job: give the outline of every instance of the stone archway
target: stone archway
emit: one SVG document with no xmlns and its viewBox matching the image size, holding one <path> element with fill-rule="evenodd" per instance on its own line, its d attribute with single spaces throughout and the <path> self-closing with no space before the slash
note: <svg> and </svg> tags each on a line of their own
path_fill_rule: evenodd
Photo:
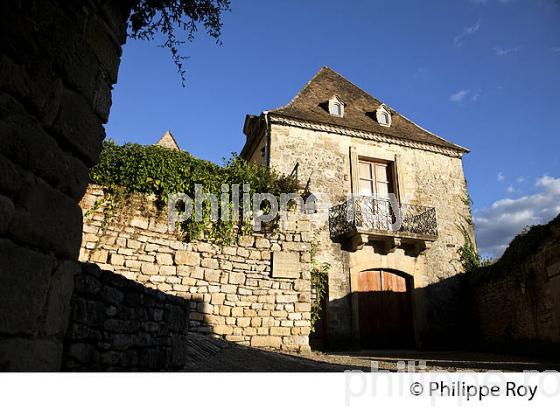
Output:
<svg viewBox="0 0 560 410">
<path fill-rule="evenodd" d="M 415 257 L 405 254 L 402 249 L 398 249 L 391 253 L 387 254 L 378 254 L 373 246 L 365 246 L 360 250 L 349 254 L 348 266 L 350 289 L 350 300 L 352 315 L 352 345 L 357 348 L 360 346 L 360 332 L 358 298 L 358 276 L 359 272 L 372 270 L 382 270 L 400 274 L 410 278 L 411 288 L 410 287 L 415 345 L 417 347 L 421 347 L 422 343 L 421 337 L 423 329 L 425 328 L 425 304 L 424 297 L 418 294 L 418 288 L 426 287 L 427 275 L 427 266 L 424 254 Z"/>
</svg>

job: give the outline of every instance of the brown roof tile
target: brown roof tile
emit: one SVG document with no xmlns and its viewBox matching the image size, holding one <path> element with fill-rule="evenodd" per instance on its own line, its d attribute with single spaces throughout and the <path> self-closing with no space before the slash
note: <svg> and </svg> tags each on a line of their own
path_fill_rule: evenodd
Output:
<svg viewBox="0 0 560 410">
<path fill-rule="evenodd" d="M 392 122 L 390 127 L 381 126 L 376 120 L 375 111 L 382 103 L 328 67 L 323 67 L 299 92 L 287 105 L 274 110 L 267 111 L 271 114 L 323 124 L 328 124 L 373 133 L 381 134 L 403 139 L 432 144 L 468 153 L 467 149 L 447 141 L 440 137 L 423 129 L 389 107 L 387 107 L 391 114 Z M 334 95 L 338 95 L 345 104 L 344 117 L 342 118 L 330 115 L 328 111 L 328 100 Z"/>
</svg>

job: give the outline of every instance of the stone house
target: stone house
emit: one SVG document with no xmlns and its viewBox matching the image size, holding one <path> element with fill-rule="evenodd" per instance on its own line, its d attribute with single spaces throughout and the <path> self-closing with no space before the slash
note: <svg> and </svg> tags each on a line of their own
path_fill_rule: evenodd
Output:
<svg viewBox="0 0 560 410">
<path fill-rule="evenodd" d="M 472 233 L 472 220 L 461 158 L 468 150 L 427 131 L 327 67 L 323 67 L 286 106 L 246 117 L 244 129 L 247 139 L 241 153 L 242 157 L 288 174 L 295 172 L 307 196 L 312 194 L 319 199 L 311 216 L 316 244 L 315 262 L 330 264 L 328 279 L 328 297 L 312 341 L 333 348 L 349 346 L 367 348 L 429 347 L 432 338 L 449 328 L 444 313 L 454 302 L 440 290 L 430 293 L 429 289 L 461 271 L 458 251 L 464 243 L 464 232 Z"/>
</svg>

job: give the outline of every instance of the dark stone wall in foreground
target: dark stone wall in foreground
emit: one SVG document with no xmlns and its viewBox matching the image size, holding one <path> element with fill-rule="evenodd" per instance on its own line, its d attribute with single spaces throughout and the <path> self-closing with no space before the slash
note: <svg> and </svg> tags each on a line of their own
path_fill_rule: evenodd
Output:
<svg viewBox="0 0 560 410">
<path fill-rule="evenodd" d="M 88 170 L 97 160 L 105 134 L 103 126 L 109 115 L 112 86 L 116 81 L 122 46 L 126 38 L 127 2 L 104 0 L 49 1 L 31 0 L 5 0 L 0 3 L 0 280 L 0 370 L 59 370 L 62 362 L 63 338 L 67 327 L 74 275 L 79 269 L 78 259 L 82 230 L 82 215 L 78 203 L 85 191 L 88 181 Z"/>
<path fill-rule="evenodd" d="M 184 367 L 187 359 L 187 339 L 189 308 L 189 301 L 144 286 L 113 272 L 101 270 L 96 264 L 83 264 L 81 270 L 75 277 L 75 290 L 71 300 L 71 318 L 64 346 L 63 370 L 109 371 L 170 370 L 179 370 Z"/>
<path fill-rule="evenodd" d="M 472 272 L 457 275 L 420 290 L 430 305 L 428 320 L 431 329 L 425 336 L 427 343 L 423 348 L 431 350 L 442 349 L 456 349 L 472 351 L 486 351 L 517 354 L 554 359 L 560 358 L 560 216 L 546 225 L 533 227 L 530 232 L 514 239 L 500 260 L 489 266 L 483 266 Z"/>
<path fill-rule="evenodd" d="M 482 346 L 487 349 L 556 358 L 560 358 L 560 216 L 541 229 L 544 234 L 536 239 L 540 242 L 536 251 L 526 258 L 518 260 L 509 269 L 501 271 L 501 275 L 486 275 L 483 268 L 477 281 L 472 281 L 473 313 Z M 515 239 L 520 242 L 525 239 Z"/>
</svg>

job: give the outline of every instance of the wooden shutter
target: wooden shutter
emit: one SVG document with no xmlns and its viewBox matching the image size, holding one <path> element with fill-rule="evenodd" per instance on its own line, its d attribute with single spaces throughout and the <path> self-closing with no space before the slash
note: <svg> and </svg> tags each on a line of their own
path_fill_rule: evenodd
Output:
<svg viewBox="0 0 560 410">
<path fill-rule="evenodd" d="M 351 193 L 355 194 L 359 192 L 359 188 L 358 165 L 358 157 L 356 147 L 351 146 L 349 150 L 350 169 L 351 183 Z"/>
</svg>

